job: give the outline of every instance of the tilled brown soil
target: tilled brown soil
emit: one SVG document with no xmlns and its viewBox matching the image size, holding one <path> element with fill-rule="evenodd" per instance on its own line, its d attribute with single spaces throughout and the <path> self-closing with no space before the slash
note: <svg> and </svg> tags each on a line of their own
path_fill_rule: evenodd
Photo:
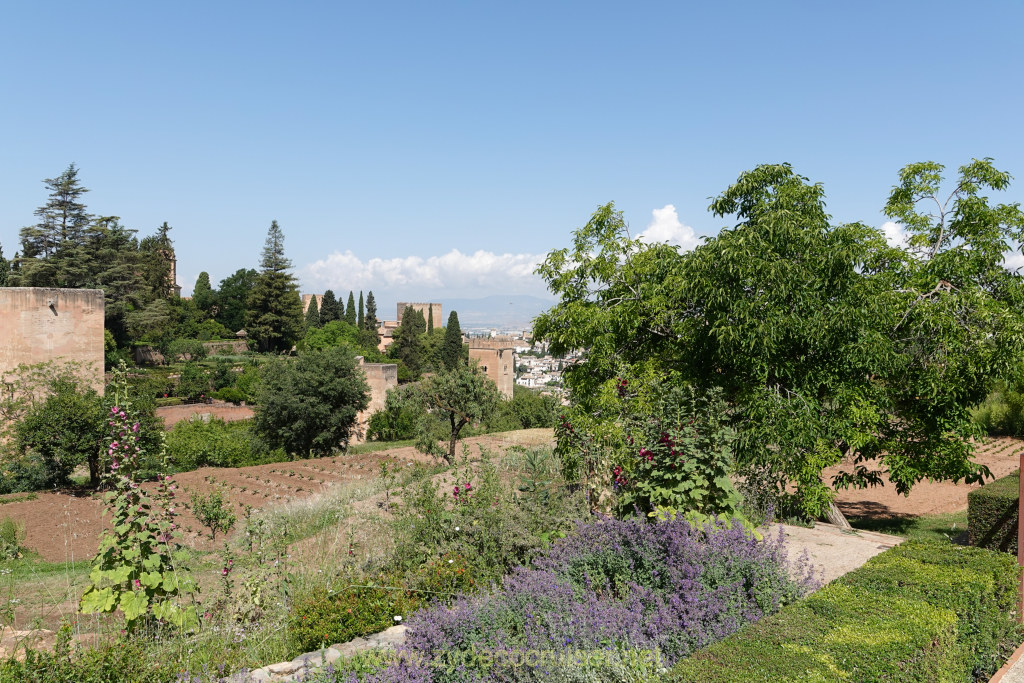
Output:
<svg viewBox="0 0 1024 683">
<path fill-rule="evenodd" d="M 845 515 L 863 517 L 892 517 L 947 513 L 967 509 L 967 494 L 981 486 L 977 484 L 923 481 L 915 485 L 908 496 L 900 495 L 884 475 L 885 486 L 858 490 L 840 491 L 837 497 L 837 505 Z M 974 462 L 988 466 L 995 478 L 1006 476 L 1020 467 L 1020 454 L 1024 449 L 1024 439 L 1008 437 L 987 440 L 976 447 Z M 828 482 L 841 467 L 828 468 L 823 475 Z"/>
<path fill-rule="evenodd" d="M 184 531 L 182 543 L 203 550 L 214 548 L 206 532 L 187 507 L 193 493 L 205 494 L 217 487 L 224 490 L 240 520 L 244 506 L 259 508 L 287 503 L 316 495 L 339 483 L 369 482 L 378 477 L 380 464 L 385 461 L 401 466 L 418 462 L 430 464 L 436 461 L 410 446 L 379 452 L 286 462 L 240 468 L 205 468 L 175 475 L 178 522 Z M 92 558 L 97 551 L 100 534 L 106 523 L 102 493 L 58 492 L 39 492 L 35 500 L 24 500 L 0 505 L 0 515 L 24 524 L 26 535 L 24 545 L 45 560 L 59 562 Z M 514 444 L 535 445 L 551 442 L 552 430 L 526 430 L 465 439 L 474 457 L 482 447 L 498 452 Z M 152 492 L 156 484 L 145 484 L 144 488 Z"/>
<path fill-rule="evenodd" d="M 214 402 L 209 404 L 203 403 L 169 406 L 162 406 L 155 409 L 156 416 L 162 419 L 166 429 L 172 428 L 177 422 L 190 419 L 195 416 L 205 416 L 216 417 L 227 422 L 242 420 L 252 418 L 254 414 L 253 410 L 249 406 L 239 405 L 223 402 Z"/>
</svg>

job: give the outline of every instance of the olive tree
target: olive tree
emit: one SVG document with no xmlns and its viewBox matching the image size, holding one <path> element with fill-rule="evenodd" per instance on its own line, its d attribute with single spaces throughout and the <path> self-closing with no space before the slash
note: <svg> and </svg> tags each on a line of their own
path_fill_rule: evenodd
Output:
<svg viewBox="0 0 1024 683">
<path fill-rule="evenodd" d="M 480 369 L 474 366 L 460 364 L 450 370 L 442 370 L 422 381 L 418 388 L 426 412 L 420 426 L 417 446 L 422 452 L 442 457 L 449 463 L 454 462 L 457 442 L 464 427 L 486 420 L 497 407 L 500 397 L 497 387 Z"/>
</svg>

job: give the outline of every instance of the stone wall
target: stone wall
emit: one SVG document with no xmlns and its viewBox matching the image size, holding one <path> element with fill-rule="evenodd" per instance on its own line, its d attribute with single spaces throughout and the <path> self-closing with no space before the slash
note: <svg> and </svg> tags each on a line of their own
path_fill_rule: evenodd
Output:
<svg viewBox="0 0 1024 683">
<path fill-rule="evenodd" d="M 202 343 L 208 355 L 235 355 L 242 354 L 248 351 L 248 345 L 246 341 L 242 340 L 237 340 L 233 341 L 207 341 Z"/>
<path fill-rule="evenodd" d="M 105 305 L 103 290 L 32 288 L 0 288 L 0 377 L 21 364 L 34 364 L 49 361 L 81 363 L 83 379 L 100 393 L 104 390 L 104 325 Z"/>
<path fill-rule="evenodd" d="M 400 325 L 404 311 L 407 306 L 411 306 L 416 311 L 422 313 L 425 321 L 429 321 L 431 310 L 433 314 L 433 322 L 435 328 L 442 327 L 448 322 L 442 318 L 442 303 L 408 302 L 397 302 L 397 315 L 396 320 Z"/>
<path fill-rule="evenodd" d="M 397 364 L 375 363 L 368 363 L 360 356 L 358 360 L 359 366 L 363 371 L 370 389 L 370 402 L 368 408 L 357 415 L 357 424 L 352 443 L 360 443 L 365 441 L 368 424 L 371 414 L 384 408 L 387 391 L 398 386 Z"/>
<path fill-rule="evenodd" d="M 322 310 L 322 304 L 323 294 L 301 294 L 302 308 L 304 313 L 307 312 L 311 301 L 315 298 L 317 303 L 318 311 Z"/>
</svg>

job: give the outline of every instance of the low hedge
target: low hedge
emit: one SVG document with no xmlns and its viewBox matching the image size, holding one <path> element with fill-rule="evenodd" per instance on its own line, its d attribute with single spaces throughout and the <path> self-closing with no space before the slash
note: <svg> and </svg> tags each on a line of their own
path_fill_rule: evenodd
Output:
<svg viewBox="0 0 1024 683">
<path fill-rule="evenodd" d="M 970 545 L 985 548 L 1007 552 L 1016 555 L 1018 548 L 1017 540 L 1020 475 L 1019 471 L 993 481 L 968 494 L 968 537 Z"/>
<path fill-rule="evenodd" d="M 676 664 L 667 680 L 679 682 L 802 681 L 862 681 L 951 682 L 987 680 L 1018 643 L 1022 633 L 1015 619 L 1019 571 L 1009 555 L 937 542 L 909 542 L 880 555 L 810 597 L 752 625 Z"/>
</svg>

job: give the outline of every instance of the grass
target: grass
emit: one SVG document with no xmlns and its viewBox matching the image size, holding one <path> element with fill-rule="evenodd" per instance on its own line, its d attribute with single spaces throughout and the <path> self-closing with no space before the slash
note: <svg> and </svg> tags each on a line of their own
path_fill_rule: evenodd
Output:
<svg viewBox="0 0 1024 683">
<path fill-rule="evenodd" d="M 874 517 L 850 517 L 849 522 L 856 529 L 901 536 L 910 540 L 940 540 L 958 543 L 961 536 L 965 537 L 967 529 L 967 510 L 962 510 L 954 513 L 914 516 Z"/>
<path fill-rule="evenodd" d="M 357 455 L 404 447 L 414 446 L 416 442 L 415 439 L 404 440 L 388 442 L 380 442 L 374 441 L 353 445 L 348 448 L 347 455 Z"/>
<path fill-rule="evenodd" d="M 36 493 L 27 493 L 23 494 L 11 494 L 3 496 L 0 496 L 0 505 L 11 503 L 24 502 L 35 500 L 39 497 Z"/>
</svg>

